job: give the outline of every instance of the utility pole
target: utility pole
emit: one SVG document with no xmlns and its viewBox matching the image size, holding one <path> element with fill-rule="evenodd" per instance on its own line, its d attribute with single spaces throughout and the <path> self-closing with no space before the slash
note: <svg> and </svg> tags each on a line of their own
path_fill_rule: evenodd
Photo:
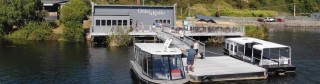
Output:
<svg viewBox="0 0 320 84">
<path fill-rule="evenodd" d="M 294 7 L 294 17 L 293 17 L 295 20 L 296 12 L 296 3 L 293 3 Z"/>
<path fill-rule="evenodd" d="M 144 0 L 143 1 L 143 6 L 144 4 Z"/>
</svg>

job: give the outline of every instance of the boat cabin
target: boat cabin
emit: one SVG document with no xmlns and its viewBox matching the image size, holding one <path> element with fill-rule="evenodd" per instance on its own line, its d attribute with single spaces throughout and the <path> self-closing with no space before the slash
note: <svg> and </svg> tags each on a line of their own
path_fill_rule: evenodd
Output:
<svg viewBox="0 0 320 84">
<path fill-rule="evenodd" d="M 291 64 L 291 48 L 288 46 L 283 45 L 258 39 L 254 38 L 246 37 L 242 37 L 238 38 L 229 38 L 225 40 L 224 54 L 229 55 L 242 60 L 245 61 L 249 62 L 253 64 L 258 65 L 267 69 L 268 69 L 268 73 L 269 71 L 284 72 L 294 72 L 295 68 L 296 67 Z"/>
<path fill-rule="evenodd" d="M 189 77 L 185 74 L 183 65 L 182 64 L 181 54 L 182 54 L 181 50 L 177 48 L 169 48 L 162 43 L 135 43 L 134 46 L 134 56 L 132 60 L 130 61 L 131 65 L 131 68 L 135 73 L 138 77 L 140 81 L 148 83 L 184 83 L 189 81 Z"/>
</svg>

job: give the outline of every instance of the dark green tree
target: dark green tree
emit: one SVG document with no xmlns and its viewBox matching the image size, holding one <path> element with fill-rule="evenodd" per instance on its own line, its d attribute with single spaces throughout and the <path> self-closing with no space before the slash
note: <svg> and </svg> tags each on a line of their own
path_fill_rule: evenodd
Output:
<svg viewBox="0 0 320 84">
<path fill-rule="evenodd" d="M 30 21 L 39 21 L 43 20 L 44 13 L 42 10 L 42 4 L 40 0 L 0 0 L 0 23 L 2 26 L 0 30 L 2 30 L 2 32 L 8 33 L 14 27 L 19 28 Z"/>
<path fill-rule="evenodd" d="M 84 31 L 82 28 L 82 23 L 85 18 L 86 20 L 86 15 L 90 13 L 91 9 L 91 5 L 89 0 L 70 0 L 69 3 L 68 3 L 61 9 L 61 13 L 60 22 L 65 26 L 63 30 L 63 35 L 61 39 L 61 40 L 73 42 L 79 42 L 84 41 L 83 37 L 83 33 Z"/>
</svg>

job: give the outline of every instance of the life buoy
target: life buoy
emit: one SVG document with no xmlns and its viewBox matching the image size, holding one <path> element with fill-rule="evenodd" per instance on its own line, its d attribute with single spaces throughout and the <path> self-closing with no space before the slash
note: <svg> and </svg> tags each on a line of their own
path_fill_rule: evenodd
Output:
<svg viewBox="0 0 320 84">
<path fill-rule="evenodd" d="M 210 83 L 212 81 L 210 77 L 206 76 L 204 76 L 201 81 L 203 83 Z"/>
</svg>

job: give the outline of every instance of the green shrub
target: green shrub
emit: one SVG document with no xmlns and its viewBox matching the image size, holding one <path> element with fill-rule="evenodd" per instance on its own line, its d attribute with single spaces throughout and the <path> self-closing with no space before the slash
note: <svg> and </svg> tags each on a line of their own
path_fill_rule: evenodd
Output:
<svg viewBox="0 0 320 84">
<path fill-rule="evenodd" d="M 86 14 L 88 14 L 89 13 L 91 9 L 90 5 L 90 1 L 88 0 L 70 0 L 61 10 L 61 14 L 60 21 L 63 23 L 69 21 L 83 21 L 81 20 L 85 19 Z"/>
<path fill-rule="evenodd" d="M 84 34 L 83 36 L 84 31 L 82 28 L 82 23 L 85 18 L 86 15 L 89 14 L 89 13 L 91 9 L 90 5 L 91 5 L 89 0 L 70 0 L 61 10 L 61 15 L 60 22 L 65 26 L 63 30 L 63 34 L 61 39 L 60 37 L 60 40 L 72 42 L 80 42 L 84 41 Z"/>
<path fill-rule="evenodd" d="M 52 33 L 51 28 L 52 28 L 48 22 L 39 22 L 41 23 L 35 22 L 31 22 L 29 23 L 25 26 L 18 30 L 8 35 L 7 38 L 16 39 L 33 40 L 50 40 L 49 38 Z"/>
<path fill-rule="evenodd" d="M 107 41 L 107 42 L 109 45 L 110 46 L 125 46 L 129 45 L 129 44 L 132 40 L 132 38 L 125 29 L 121 28 L 122 27 L 117 27 L 116 29 L 115 27 L 115 32 L 114 30 L 112 34 L 108 36 Z"/>
<path fill-rule="evenodd" d="M 221 16 L 227 16 L 244 17 L 271 17 L 278 16 L 278 12 L 269 10 L 256 10 L 242 9 L 238 9 L 234 8 L 229 4 L 222 0 L 217 0 L 214 2 L 214 6 L 209 4 L 196 4 L 191 7 L 191 9 L 190 13 L 193 14 L 200 14 L 208 16 L 215 16 L 218 10 L 217 6 L 219 6 Z M 181 17 L 184 15 L 180 16 Z"/>
<path fill-rule="evenodd" d="M 261 24 L 261 27 L 251 25 L 247 25 L 245 31 L 245 36 L 257 38 L 261 39 L 265 39 L 265 41 L 268 37 L 268 29 L 266 25 L 265 24 Z"/>
<path fill-rule="evenodd" d="M 67 23 L 66 21 L 64 26 L 66 27 L 63 28 L 63 32 L 62 39 L 60 39 L 60 40 L 72 42 L 80 42 L 84 41 L 84 37 L 83 36 L 84 30 L 82 28 L 82 24 L 79 22 L 72 21 L 68 21 Z"/>
<path fill-rule="evenodd" d="M 2 24 L 0 24 L 0 37 L 4 37 L 2 36 L 6 34 L 5 33 L 4 28 Z"/>
</svg>

